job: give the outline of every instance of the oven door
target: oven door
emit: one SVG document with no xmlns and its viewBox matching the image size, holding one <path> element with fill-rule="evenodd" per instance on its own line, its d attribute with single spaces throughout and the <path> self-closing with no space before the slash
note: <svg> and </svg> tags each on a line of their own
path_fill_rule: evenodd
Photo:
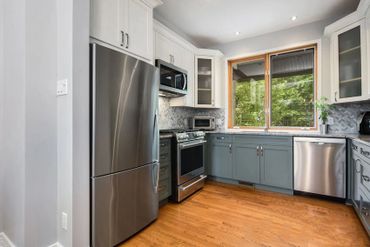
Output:
<svg viewBox="0 0 370 247">
<path fill-rule="evenodd" d="M 205 146 L 206 140 L 199 140 L 195 141 L 183 143 L 179 143 L 177 147 L 178 148 L 177 157 L 177 185 L 180 185 L 188 181 L 201 174 L 205 172 L 204 163 L 205 150 Z"/>
</svg>

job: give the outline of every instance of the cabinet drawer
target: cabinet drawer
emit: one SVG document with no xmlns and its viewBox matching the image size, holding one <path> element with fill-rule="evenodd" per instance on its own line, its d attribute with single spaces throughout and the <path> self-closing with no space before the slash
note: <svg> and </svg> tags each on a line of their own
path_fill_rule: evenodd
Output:
<svg viewBox="0 0 370 247">
<path fill-rule="evenodd" d="M 171 156 L 172 155 L 168 152 L 169 153 L 161 153 L 160 156 L 160 164 L 164 166 L 165 165 L 170 164 Z"/>
<path fill-rule="evenodd" d="M 158 187 L 158 191 L 159 201 L 163 200 L 167 198 L 171 195 L 171 186 L 170 179 L 168 179 L 160 181 Z"/>
<path fill-rule="evenodd" d="M 170 153 L 171 149 L 171 140 L 169 139 L 164 139 L 160 140 L 160 154 L 163 154 Z"/>
<path fill-rule="evenodd" d="M 232 142 L 232 135 L 230 134 L 212 134 L 211 136 L 210 134 L 209 140 L 210 142 L 215 143 L 221 143 Z"/>
<path fill-rule="evenodd" d="M 353 153 L 359 154 L 360 157 L 368 163 L 370 164 L 370 147 L 362 143 L 355 141 L 353 141 L 351 145 L 351 150 L 352 148 Z"/>
<path fill-rule="evenodd" d="M 234 137 L 234 141 L 235 143 L 248 144 L 252 144 L 261 145 L 265 144 L 277 146 L 292 146 L 292 137 L 282 136 L 267 136 L 259 135 L 261 136 L 255 135 L 243 135 L 239 134 L 241 135 L 235 135 Z"/>
<path fill-rule="evenodd" d="M 159 176 L 159 180 L 161 181 L 165 179 L 167 179 L 170 177 L 171 169 L 170 171 L 171 167 L 169 165 L 165 166 L 163 166 L 161 165 Z"/>
</svg>

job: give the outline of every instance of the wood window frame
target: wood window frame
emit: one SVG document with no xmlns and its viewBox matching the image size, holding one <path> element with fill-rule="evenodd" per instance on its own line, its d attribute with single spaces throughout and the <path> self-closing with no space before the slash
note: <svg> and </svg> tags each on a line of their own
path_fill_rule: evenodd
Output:
<svg viewBox="0 0 370 247">
<path fill-rule="evenodd" d="M 270 64 L 271 56 L 293 52 L 308 49 L 314 49 L 314 102 L 316 102 L 318 95 L 318 44 L 316 43 L 285 49 L 275 51 L 253 56 L 235 59 L 228 60 L 228 128 L 231 129 L 259 130 L 278 131 L 318 131 L 318 124 L 319 120 L 316 108 L 314 110 L 314 127 L 271 127 L 271 93 L 270 89 L 271 85 Z M 232 78 L 233 74 L 232 67 L 236 63 L 258 61 L 263 59 L 265 63 L 265 100 L 264 104 L 265 116 L 265 127 L 249 126 L 233 126 L 234 111 L 233 84 Z"/>
</svg>

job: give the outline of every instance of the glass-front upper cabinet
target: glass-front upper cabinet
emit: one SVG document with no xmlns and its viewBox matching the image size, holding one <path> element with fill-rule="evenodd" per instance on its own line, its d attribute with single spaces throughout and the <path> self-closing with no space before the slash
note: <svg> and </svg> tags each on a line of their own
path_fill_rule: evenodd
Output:
<svg viewBox="0 0 370 247">
<path fill-rule="evenodd" d="M 332 59 L 333 63 L 333 103 L 337 103 L 359 101 L 368 99 L 368 95 L 367 91 L 368 87 L 367 73 L 366 42 L 366 36 L 365 21 L 359 21 L 335 33 L 332 40 L 333 44 L 333 55 Z"/>
<path fill-rule="evenodd" d="M 195 103 L 196 107 L 214 107 L 214 80 L 215 76 L 214 65 L 214 58 L 205 56 L 197 56 L 195 65 L 196 71 L 195 75 L 196 83 L 195 82 L 196 88 L 196 92 Z"/>
</svg>

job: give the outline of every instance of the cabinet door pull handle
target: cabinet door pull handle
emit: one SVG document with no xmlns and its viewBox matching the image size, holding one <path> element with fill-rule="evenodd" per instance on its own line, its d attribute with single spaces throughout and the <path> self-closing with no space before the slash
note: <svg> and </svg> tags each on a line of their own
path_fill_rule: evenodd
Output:
<svg viewBox="0 0 370 247">
<path fill-rule="evenodd" d="M 215 139 L 220 140 L 224 140 L 226 138 L 222 136 L 223 137 L 218 137 Z"/>
<path fill-rule="evenodd" d="M 232 144 L 229 144 L 229 153 L 232 153 Z"/>
<path fill-rule="evenodd" d="M 361 147 L 360 152 L 361 154 L 367 157 L 370 156 L 370 152 L 366 151 L 364 151 Z"/>
<path fill-rule="evenodd" d="M 257 146 L 256 149 L 257 156 L 260 156 L 260 153 L 259 148 L 261 147 Z"/>
<path fill-rule="evenodd" d="M 358 150 L 358 146 L 357 146 L 353 144 L 352 145 L 352 149 L 357 151 Z"/>
<path fill-rule="evenodd" d="M 356 159 L 355 164 L 355 171 L 356 173 L 360 173 L 361 171 L 361 164 L 362 166 L 361 161 L 360 159 Z M 357 164 L 359 163 L 359 170 Z"/>
<path fill-rule="evenodd" d="M 362 177 L 365 182 L 369 182 L 370 181 L 370 177 L 365 175 L 362 175 Z"/>
<path fill-rule="evenodd" d="M 126 33 L 126 49 L 130 48 L 129 47 L 129 35 L 130 34 Z"/>
<path fill-rule="evenodd" d="M 121 45 L 123 48 L 125 41 L 125 35 L 124 31 L 121 30 Z"/>
<path fill-rule="evenodd" d="M 335 93 L 335 102 L 337 102 L 337 90 Z"/>
<path fill-rule="evenodd" d="M 264 155 L 264 151 L 262 146 L 260 146 L 260 151 L 262 157 Z"/>
</svg>

